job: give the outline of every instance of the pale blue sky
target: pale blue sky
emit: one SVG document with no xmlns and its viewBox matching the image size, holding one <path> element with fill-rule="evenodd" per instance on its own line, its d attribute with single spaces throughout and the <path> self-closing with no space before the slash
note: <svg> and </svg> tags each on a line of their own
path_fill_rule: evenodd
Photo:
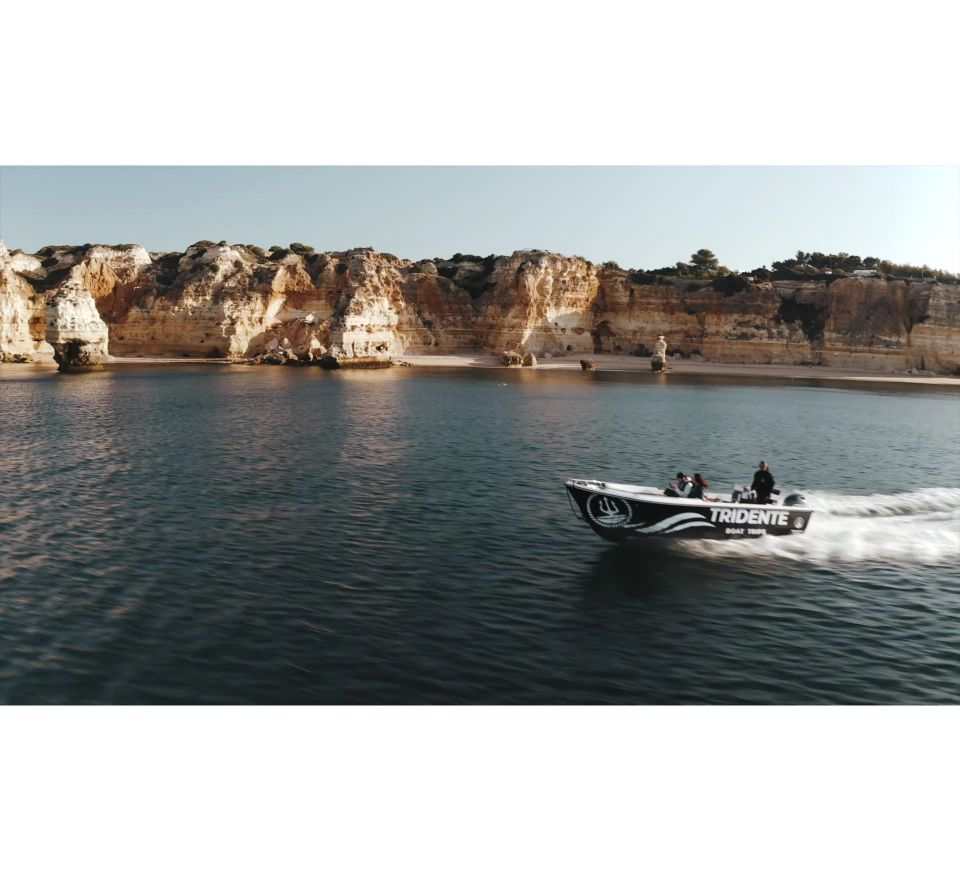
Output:
<svg viewBox="0 0 960 871">
<path fill-rule="evenodd" d="M 509 252 L 521 248 L 542 248 L 632 267 L 669 266 L 699 247 L 709 247 L 731 268 L 747 269 L 790 256 L 798 249 L 857 253 L 960 271 L 960 172 L 957 168 L 851 167 L 7 167 L 0 170 L 0 236 L 9 246 L 33 250 L 47 243 L 138 242 L 153 250 L 174 250 L 202 238 L 269 245 L 300 241 L 328 251 L 368 245 L 408 258 Z"/>
</svg>

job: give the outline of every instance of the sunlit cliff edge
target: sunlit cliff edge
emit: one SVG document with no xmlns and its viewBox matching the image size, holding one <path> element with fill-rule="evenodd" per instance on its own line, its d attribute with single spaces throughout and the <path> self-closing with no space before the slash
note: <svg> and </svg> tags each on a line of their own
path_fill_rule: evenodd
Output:
<svg viewBox="0 0 960 871">
<path fill-rule="evenodd" d="M 510 255 L 410 261 L 366 248 L 324 253 L 299 244 L 267 251 L 252 245 L 198 242 L 181 252 L 155 253 L 136 245 L 48 246 L 33 254 L 0 246 L 0 362 L 58 362 L 62 368 L 95 366 L 113 356 L 198 357 L 249 360 L 277 354 L 291 361 L 385 361 L 402 354 L 518 351 L 536 354 L 648 353 L 658 335 L 665 335 L 672 352 L 718 362 L 803 364 L 890 371 L 913 369 L 960 375 L 960 284 L 934 280 L 847 276 L 825 281 L 726 276 L 712 280 L 656 275 L 543 251 L 520 250 Z"/>
</svg>

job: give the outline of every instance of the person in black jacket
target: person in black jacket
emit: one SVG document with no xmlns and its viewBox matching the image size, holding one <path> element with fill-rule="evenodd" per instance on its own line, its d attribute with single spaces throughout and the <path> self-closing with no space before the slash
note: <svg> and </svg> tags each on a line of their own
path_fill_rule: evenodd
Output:
<svg viewBox="0 0 960 871">
<path fill-rule="evenodd" d="M 775 481 L 766 462 L 761 462 L 758 469 L 754 475 L 751 487 L 757 493 L 757 501 L 761 504 L 769 503 L 771 495 L 775 487 Z"/>
</svg>

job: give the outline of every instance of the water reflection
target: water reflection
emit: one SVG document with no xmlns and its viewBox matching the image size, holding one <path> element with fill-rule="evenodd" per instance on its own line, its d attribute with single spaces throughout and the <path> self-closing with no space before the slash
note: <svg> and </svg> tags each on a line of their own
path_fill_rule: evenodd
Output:
<svg viewBox="0 0 960 871">
<path fill-rule="evenodd" d="M 482 370 L 325 372 L 309 369 L 186 365 L 117 367 L 70 379 L 18 367 L 0 367 L 0 429 L 0 699 L 8 701 L 287 702 L 936 701 L 960 699 L 960 658 L 955 629 L 960 610 L 955 519 L 960 493 L 942 480 L 954 457 L 959 405 L 953 395 L 828 388 L 647 379 L 610 373 Z M 805 549 L 727 549 L 655 542 L 620 549 L 601 542 L 569 511 L 561 482 L 572 475 L 657 483 L 680 467 L 704 469 L 718 488 L 740 483 L 760 454 L 773 463 L 778 480 L 813 493 L 828 520 L 799 540 Z M 874 517 L 873 492 L 913 494 L 892 499 L 900 514 Z"/>
</svg>

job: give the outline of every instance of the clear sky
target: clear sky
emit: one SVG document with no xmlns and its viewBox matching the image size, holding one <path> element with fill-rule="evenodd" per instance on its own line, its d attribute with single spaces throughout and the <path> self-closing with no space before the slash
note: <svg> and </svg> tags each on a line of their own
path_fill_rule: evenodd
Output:
<svg viewBox="0 0 960 871">
<path fill-rule="evenodd" d="M 730 268 L 747 269 L 791 256 L 799 249 L 852 253 L 960 271 L 960 168 L 921 167 L 4 167 L 0 172 L 0 236 L 9 246 L 33 251 L 45 244 L 139 242 L 151 250 L 175 250 L 201 238 L 268 245 L 300 241 L 326 251 L 367 245 L 411 259 L 465 253 L 508 253 L 519 248 L 540 248 L 633 267 L 657 267 L 685 260 L 695 248 L 710 247 Z"/>
</svg>

